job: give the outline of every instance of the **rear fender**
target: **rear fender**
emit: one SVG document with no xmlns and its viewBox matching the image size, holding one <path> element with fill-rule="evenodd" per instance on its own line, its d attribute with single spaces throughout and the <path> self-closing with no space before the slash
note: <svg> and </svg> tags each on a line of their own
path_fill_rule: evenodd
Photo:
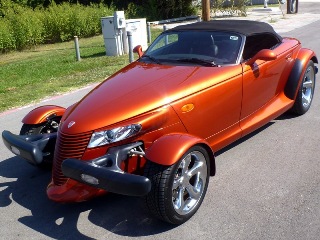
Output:
<svg viewBox="0 0 320 240">
<path fill-rule="evenodd" d="M 46 106 L 41 106 L 30 111 L 22 120 L 23 123 L 26 124 L 39 124 L 47 121 L 47 118 L 54 115 L 58 117 L 61 117 L 64 113 L 67 110 L 64 108 L 59 106 L 51 105 L 44 105 Z"/>
<path fill-rule="evenodd" d="M 305 48 L 301 48 L 299 52 L 292 69 L 290 74 L 286 85 L 284 91 L 285 95 L 290 99 L 293 100 L 295 99 L 300 85 L 303 77 L 303 75 L 310 60 L 311 60 L 315 63 L 318 63 L 317 57 L 313 51 Z M 317 74 L 317 70 L 315 68 L 316 72 Z"/>
<path fill-rule="evenodd" d="M 185 152 L 193 146 L 196 145 L 200 145 L 205 148 L 210 158 L 210 175 L 214 177 L 216 169 L 215 166 L 215 159 L 214 154 L 208 143 L 204 140 L 200 138 L 188 134 L 176 133 L 172 134 L 164 135 L 155 141 L 146 151 L 145 157 L 150 161 L 157 163 L 157 164 L 169 166 L 174 164 L 179 161 Z"/>
</svg>

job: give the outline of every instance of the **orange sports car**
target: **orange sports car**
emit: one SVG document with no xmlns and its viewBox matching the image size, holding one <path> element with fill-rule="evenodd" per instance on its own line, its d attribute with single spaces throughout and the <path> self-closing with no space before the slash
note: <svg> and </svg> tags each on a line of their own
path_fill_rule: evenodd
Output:
<svg viewBox="0 0 320 240">
<path fill-rule="evenodd" d="M 293 38 L 281 38 L 268 23 L 250 21 L 228 20 L 216 20 L 179 26 L 163 32 L 143 54 L 139 45 L 133 49 L 139 54 L 139 59 L 112 75 L 78 102 L 66 109 L 58 106 L 49 105 L 36 108 L 24 117 L 20 135 L 15 135 L 8 131 L 2 133 L 3 141 L 9 150 L 25 159 L 32 164 L 41 167 L 52 167 L 52 179 L 47 188 L 47 197 L 58 202 L 79 202 L 109 192 L 133 196 L 142 196 L 144 203 L 152 215 L 173 224 L 181 224 L 193 216 L 200 206 L 205 196 L 209 181 L 209 177 L 215 175 L 215 152 L 260 127 L 289 110 L 299 115 L 306 113 L 310 107 L 314 93 L 317 58 L 313 51 L 302 47 L 300 42 Z"/>
</svg>

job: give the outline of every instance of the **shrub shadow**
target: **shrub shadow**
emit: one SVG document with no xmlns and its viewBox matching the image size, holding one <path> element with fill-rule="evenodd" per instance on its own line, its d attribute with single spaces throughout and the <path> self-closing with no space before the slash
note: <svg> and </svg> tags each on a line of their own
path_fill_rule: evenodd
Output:
<svg viewBox="0 0 320 240">
<path fill-rule="evenodd" d="M 101 53 L 97 53 L 90 55 L 83 55 L 85 56 L 81 55 L 81 58 L 85 59 L 89 58 L 93 58 L 106 56 L 106 52 L 99 52 Z"/>
</svg>

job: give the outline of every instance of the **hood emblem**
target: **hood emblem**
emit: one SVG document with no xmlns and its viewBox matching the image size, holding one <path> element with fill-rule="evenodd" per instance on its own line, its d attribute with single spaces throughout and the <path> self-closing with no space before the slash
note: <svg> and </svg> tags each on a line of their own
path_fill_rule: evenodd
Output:
<svg viewBox="0 0 320 240">
<path fill-rule="evenodd" d="M 72 121 L 70 123 L 69 121 L 68 128 L 72 127 L 75 123 L 76 122 Z"/>
</svg>

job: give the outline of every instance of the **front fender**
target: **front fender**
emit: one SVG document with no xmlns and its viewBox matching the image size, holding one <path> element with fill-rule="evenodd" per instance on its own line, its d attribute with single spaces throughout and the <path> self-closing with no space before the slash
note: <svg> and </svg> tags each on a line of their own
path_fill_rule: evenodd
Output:
<svg viewBox="0 0 320 240">
<path fill-rule="evenodd" d="M 46 106 L 41 106 L 32 110 L 22 119 L 22 123 L 27 124 L 37 124 L 42 123 L 46 121 L 48 117 L 54 114 L 58 117 L 61 117 L 64 113 L 67 110 L 64 108 L 59 106 L 51 105 L 44 105 Z"/>
<path fill-rule="evenodd" d="M 301 48 L 297 56 L 294 64 L 290 74 L 286 85 L 284 91 L 285 95 L 290 99 L 294 100 L 295 99 L 300 85 L 303 77 L 303 75 L 310 60 L 311 60 L 315 63 L 319 63 L 315 54 L 312 50 L 304 48 Z"/>
<path fill-rule="evenodd" d="M 214 154 L 208 143 L 204 140 L 200 138 L 193 136 L 189 134 L 179 133 L 175 133 L 171 134 L 165 135 L 155 141 L 146 151 L 145 157 L 150 161 L 157 163 L 157 164 L 169 166 L 175 164 L 183 155 L 190 148 L 195 145 L 200 145 L 204 147 L 207 151 L 210 158 L 210 175 L 213 176 L 215 175 L 215 159 Z"/>
</svg>

